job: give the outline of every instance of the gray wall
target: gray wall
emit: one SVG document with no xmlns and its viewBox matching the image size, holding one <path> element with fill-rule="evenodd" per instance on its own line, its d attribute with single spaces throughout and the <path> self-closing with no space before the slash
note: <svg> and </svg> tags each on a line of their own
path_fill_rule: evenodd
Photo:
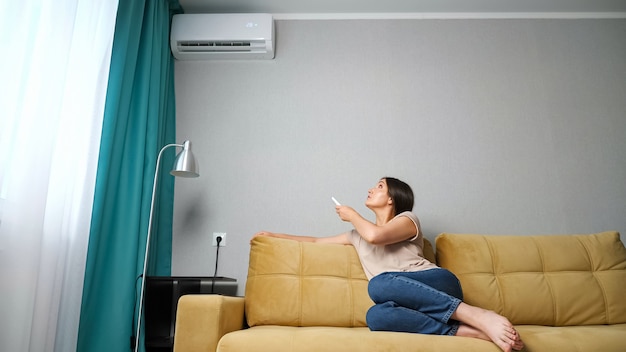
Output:
<svg viewBox="0 0 626 352">
<path fill-rule="evenodd" d="M 190 138 L 201 167 L 200 179 L 177 179 L 176 186 L 172 272 L 176 275 L 213 275 L 216 248 L 211 247 L 212 232 L 227 232 L 226 246 L 220 250 L 218 275 L 236 277 L 242 295 L 247 271 L 250 236 L 260 230 L 310 235 L 331 235 L 351 229 L 335 215 L 331 195 L 372 219 L 370 211 L 363 206 L 367 190 L 382 176 L 396 176 L 411 184 L 416 194 L 415 211 L 421 219 L 425 236 L 432 240 L 441 232 L 512 234 L 588 233 L 609 230 L 626 230 L 626 19 L 507 19 L 498 20 L 396 20 L 276 21 L 277 58 L 269 61 L 176 62 L 177 132 L 179 141 Z"/>
</svg>

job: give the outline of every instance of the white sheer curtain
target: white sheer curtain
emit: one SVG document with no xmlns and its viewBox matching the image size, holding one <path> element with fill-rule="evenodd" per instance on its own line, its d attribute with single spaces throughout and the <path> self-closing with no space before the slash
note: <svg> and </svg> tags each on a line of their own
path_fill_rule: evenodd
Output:
<svg viewBox="0 0 626 352">
<path fill-rule="evenodd" d="M 25 1 L 1 1 L 0 6 L 0 44 L 3 48 L 0 65 L 0 351 L 75 351 L 82 292 L 82 287 L 104 105 L 117 7 L 117 0 L 29 0 Z"/>
</svg>

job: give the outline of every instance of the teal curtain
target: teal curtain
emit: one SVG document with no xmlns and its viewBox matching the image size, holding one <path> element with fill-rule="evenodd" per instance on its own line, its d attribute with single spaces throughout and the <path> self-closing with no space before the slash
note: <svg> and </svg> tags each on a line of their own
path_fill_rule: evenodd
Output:
<svg viewBox="0 0 626 352">
<path fill-rule="evenodd" d="M 77 351 L 129 351 L 135 328 L 149 217 L 153 180 L 158 152 L 166 144 L 175 142 L 175 108 L 173 62 L 169 46 L 169 31 L 172 14 L 181 10 L 178 2 L 169 0 L 120 0 L 117 15 L 103 125 L 86 267 L 78 337 Z M 171 251 L 174 179 L 169 173 L 177 148 L 170 148 L 163 154 L 156 198 L 148 275 L 170 275 Z"/>
</svg>

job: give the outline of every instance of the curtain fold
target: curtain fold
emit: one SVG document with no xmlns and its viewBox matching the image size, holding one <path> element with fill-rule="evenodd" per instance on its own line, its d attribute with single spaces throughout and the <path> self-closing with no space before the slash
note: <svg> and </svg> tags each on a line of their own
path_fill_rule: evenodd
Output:
<svg viewBox="0 0 626 352">
<path fill-rule="evenodd" d="M 0 41 L 6 49 L 0 65 L 0 106 L 3 110 L 0 121 L 0 245 L 0 351 L 73 351 L 76 345 L 85 262 L 107 82 L 117 5 L 117 1 L 101 0 L 97 1 L 67 0 L 55 1 L 34 0 L 23 2 L 0 2 Z"/>
<path fill-rule="evenodd" d="M 136 324 L 140 284 L 148 226 L 153 180 L 158 152 L 164 145 L 175 142 L 175 112 L 173 62 L 169 47 L 169 33 L 171 14 L 179 10 L 178 2 L 165 0 L 143 1 L 121 0 L 118 9 L 103 126 L 86 268 L 77 351 L 119 351 L 130 350 Z M 176 155 L 173 147 L 163 154 L 156 198 L 148 275 L 170 275 L 174 178 L 168 173 Z"/>
</svg>

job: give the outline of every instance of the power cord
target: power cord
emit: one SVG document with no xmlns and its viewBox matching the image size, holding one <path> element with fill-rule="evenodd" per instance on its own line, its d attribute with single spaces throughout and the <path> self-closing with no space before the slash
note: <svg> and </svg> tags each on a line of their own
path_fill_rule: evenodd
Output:
<svg viewBox="0 0 626 352">
<path fill-rule="evenodd" d="M 215 269 L 213 278 L 212 282 L 211 291 L 212 295 L 214 293 L 215 281 L 217 277 L 218 267 L 219 254 L 220 244 L 222 240 L 222 238 L 221 236 L 217 236 L 215 239 L 217 244 L 216 254 Z"/>
</svg>

